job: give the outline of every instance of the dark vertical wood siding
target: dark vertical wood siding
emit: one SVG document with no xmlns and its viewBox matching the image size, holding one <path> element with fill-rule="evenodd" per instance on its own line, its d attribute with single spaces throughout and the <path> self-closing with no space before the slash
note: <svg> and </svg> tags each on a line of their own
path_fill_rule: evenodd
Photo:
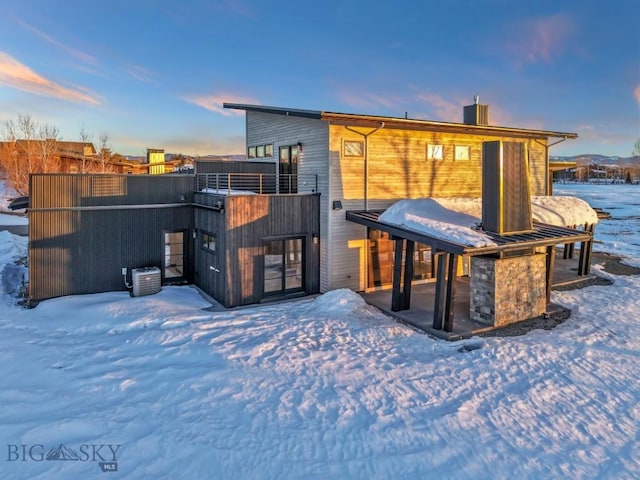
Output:
<svg viewBox="0 0 640 480">
<path fill-rule="evenodd" d="M 192 274 L 190 266 L 192 219 L 190 200 L 193 192 L 193 176 L 144 176 L 139 178 L 120 175 L 43 175 L 31 176 L 31 206 L 29 212 L 29 266 L 30 270 L 29 291 L 31 300 L 40 300 L 57 296 L 108 291 L 125 289 L 121 267 L 161 266 L 164 259 L 164 231 L 185 230 L 185 277 L 191 280 Z"/>
<path fill-rule="evenodd" d="M 298 236 L 305 238 L 305 291 L 309 294 L 319 292 L 319 274 L 320 244 L 313 244 L 313 235 L 319 235 L 319 215 L 320 197 L 317 193 L 310 195 L 268 195 L 230 196 L 226 198 L 225 214 L 226 220 L 226 274 L 227 288 L 225 294 L 226 306 L 244 305 L 258 302 L 263 299 L 264 279 L 264 239 Z"/>
<path fill-rule="evenodd" d="M 30 177 L 30 209 L 43 208 L 154 204 L 179 203 L 191 203 L 193 199 L 193 193 L 195 189 L 195 175 L 103 175 L 76 174 L 35 174 Z"/>
<path fill-rule="evenodd" d="M 201 160 L 195 162 L 195 171 L 197 174 L 206 173 L 248 173 L 267 174 L 271 175 L 276 173 L 276 167 L 277 157 L 273 157 L 270 161 L 254 162 L 256 161 L 211 161 Z"/>
<path fill-rule="evenodd" d="M 226 281 L 227 271 L 225 258 L 226 244 L 226 223 L 225 212 L 201 207 L 196 204 L 194 210 L 194 224 L 198 237 L 196 241 L 194 255 L 195 260 L 194 279 L 195 284 L 222 304 L 227 305 L 225 294 L 226 290 Z M 216 236 L 216 254 L 213 255 L 200 247 L 199 238 L 203 231 Z M 196 194 L 196 198 L 202 198 L 202 204 L 210 200 L 213 205 L 216 195 Z"/>
</svg>

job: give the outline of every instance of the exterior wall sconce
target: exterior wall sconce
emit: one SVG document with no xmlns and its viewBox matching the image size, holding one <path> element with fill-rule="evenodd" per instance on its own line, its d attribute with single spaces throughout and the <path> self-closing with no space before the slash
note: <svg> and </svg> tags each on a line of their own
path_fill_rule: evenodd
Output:
<svg viewBox="0 0 640 480">
<path fill-rule="evenodd" d="M 315 246 L 316 245 L 319 243 L 319 237 L 317 233 L 313 233 L 312 236 L 312 242 Z"/>
<path fill-rule="evenodd" d="M 335 200 L 334 202 L 333 200 L 332 206 L 333 210 L 340 210 L 343 208 L 340 200 Z"/>
<path fill-rule="evenodd" d="M 303 144 L 300 140 L 298 143 L 297 141 L 297 145 L 300 152 L 304 151 L 303 150 Z"/>
</svg>

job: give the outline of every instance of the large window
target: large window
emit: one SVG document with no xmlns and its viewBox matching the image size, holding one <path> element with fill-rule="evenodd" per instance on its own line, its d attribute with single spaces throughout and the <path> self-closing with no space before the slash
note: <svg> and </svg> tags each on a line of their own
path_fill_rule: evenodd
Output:
<svg viewBox="0 0 640 480">
<path fill-rule="evenodd" d="M 287 239 L 269 240 L 264 242 L 264 291 L 265 295 L 274 295 L 295 292 L 304 290 L 304 238 L 285 238 Z"/>
<path fill-rule="evenodd" d="M 300 149 L 298 145 L 292 145 L 290 146 L 283 146 L 279 148 L 279 193 L 297 193 L 298 173 L 298 165 Z"/>
</svg>

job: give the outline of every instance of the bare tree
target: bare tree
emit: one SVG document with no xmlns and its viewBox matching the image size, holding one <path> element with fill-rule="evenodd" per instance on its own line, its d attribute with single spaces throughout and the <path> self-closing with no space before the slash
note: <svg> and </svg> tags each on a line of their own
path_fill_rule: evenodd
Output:
<svg viewBox="0 0 640 480">
<path fill-rule="evenodd" d="M 99 136 L 99 149 L 98 156 L 100 164 L 100 173 L 114 173 L 114 168 L 111 162 L 112 157 L 111 144 L 108 134 L 104 133 Z"/>
<path fill-rule="evenodd" d="M 92 143 L 93 139 L 93 135 L 89 133 L 85 130 L 84 125 L 83 125 L 79 133 L 81 142 L 83 143 L 83 147 L 81 155 L 81 161 L 82 159 L 81 168 L 81 173 L 87 173 L 87 166 L 86 149 L 84 148 L 87 143 Z"/>
<path fill-rule="evenodd" d="M 56 172 L 60 170 L 60 164 L 58 154 L 59 131 L 57 127 L 50 125 L 40 126 L 38 133 L 40 156 L 40 164 L 36 171 L 43 172 Z"/>
<path fill-rule="evenodd" d="M 640 138 L 638 138 L 634 144 L 634 149 L 632 153 L 632 156 L 640 156 Z"/>
</svg>

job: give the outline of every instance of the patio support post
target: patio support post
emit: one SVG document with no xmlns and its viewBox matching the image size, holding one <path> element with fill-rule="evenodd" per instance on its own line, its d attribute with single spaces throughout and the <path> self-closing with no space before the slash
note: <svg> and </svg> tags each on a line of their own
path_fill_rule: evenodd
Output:
<svg viewBox="0 0 640 480">
<path fill-rule="evenodd" d="M 448 255 L 448 273 L 446 295 L 446 302 L 444 314 L 444 330 L 448 332 L 453 331 L 456 282 L 457 274 L 458 256 L 452 253 Z"/>
<path fill-rule="evenodd" d="M 446 289 L 446 273 L 449 254 L 441 251 L 437 251 L 434 256 L 437 262 L 436 281 L 436 288 L 434 302 L 434 311 L 433 328 L 436 330 L 442 330 L 443 324 Z"/>
<path fill-rule="evenodd" d="M 406 241 L 405 254 L 404 282 L 403 289 L 403 296 L 402 309 L 405 310 L 409 309 L 411 305 L 411 290 L 414 271 L 414 264 L 413 259 L 415 242 L 407 239 Z"/>
<path fill-rule="evenodd" d="M 402 258 L 404 239 L 395 237 L 394 240 L 394 260 L 392 286 L 392 301 L 391 310 L 396 311 L 403 310 L 404 301 L 403 297 L 404 295 L 402 290 L 401 292 L 402 276 Z M 406 276 L 404 280 L 406 281 Z"/>
<path fill-rule="evenodd" d="M 585 225 L 585 230 L 591 234 L 591 239 L 581 242 L 580 251 L 578 271 L 578 276 L 584 276 L 590 274 L 590 266 L 592 250 L 594 225 L 593 224 L 589 225 Z"/>
<path fill-rule="evenodd" d="M 546 247 L 546 304 L 549 305 L 553 280 L 553 275 L 555 256 L 555 246 L 551 245 Z"/>
</svg>

